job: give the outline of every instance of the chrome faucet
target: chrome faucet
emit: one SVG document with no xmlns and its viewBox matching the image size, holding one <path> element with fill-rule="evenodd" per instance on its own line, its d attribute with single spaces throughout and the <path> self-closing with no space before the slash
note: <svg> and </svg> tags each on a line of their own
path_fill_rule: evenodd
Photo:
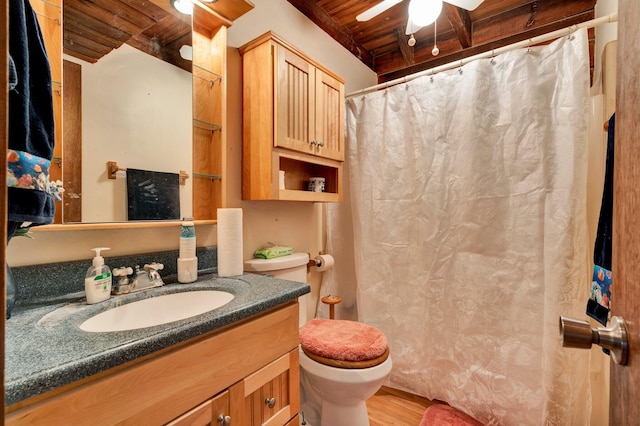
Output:
<svg viewBox="0 0 640 426">
<path fill-rule="evenodd" d="M 133 280 L 130 280 L 129 276 L 133 274 L 133 269 L 130 267 L 122 267 L 118 268 L 114 268 L 112 272 L 114 277 L 117 277 L 117 281 L 112 287 L 112 294 L 117 295 L 130 293 L 132 289 L 132 284 Z"/>
<path fill-rule="evenodd" d="M 112 290 L 112 294 L 126 294 L 162 286 L 164 283 L 158 271 L 164 268 L 163 264 L 154 262 L 150 264 L 145 264 L 142 270 L 139 265 L 135 266 L 135 274 L 130 267 L 115 268 L 113 272 L 114 276 L 119 278 Z M 131 274 L 134 277 L 130 278 Z"/>
</svg>

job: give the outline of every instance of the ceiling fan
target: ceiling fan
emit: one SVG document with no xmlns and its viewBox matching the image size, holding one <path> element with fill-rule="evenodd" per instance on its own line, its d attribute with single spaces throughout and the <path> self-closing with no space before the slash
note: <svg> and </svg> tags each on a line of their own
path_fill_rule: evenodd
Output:
<svg viewBox="0 0 640 426">
<path fill-rule="evenodd" d="M 405 33 L 408 35 L 412 34 L 421 28 L 434 22 L 441 12 L 443 0 L 410 0 L 408 14 L 408 20 Z M 404 0 L 384 0 L 379 3 L 358 15 L 355 19 L 360 22 L 369 20 Z M 484 0 L 446 0 L 446 2 L 454 6 L 468 10 L 473 10 L 479 6 Z"/>
</svg>

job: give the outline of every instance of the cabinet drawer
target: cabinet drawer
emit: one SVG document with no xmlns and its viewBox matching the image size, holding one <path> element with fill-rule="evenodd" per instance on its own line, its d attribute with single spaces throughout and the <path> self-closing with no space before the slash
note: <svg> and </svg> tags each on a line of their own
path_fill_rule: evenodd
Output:
<svg viewBox="0 0 640 426">
<path fill-rule="evenodd" d="M 167 424 L 167 426 L 205 426 L 221 424 L 220 421 L 230 414 L 230 404 L 229 391 L 224 391 L 212 399 L 208 400 L 172 421 Z"/>
</svg>

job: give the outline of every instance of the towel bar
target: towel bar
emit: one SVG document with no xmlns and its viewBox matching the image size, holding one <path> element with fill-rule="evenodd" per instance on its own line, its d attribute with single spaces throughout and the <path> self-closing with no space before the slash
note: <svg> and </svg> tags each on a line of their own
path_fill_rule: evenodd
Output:
<svg viewBox="0 0 640 426">
<path fill-rule="evenodd" d="M 116 173 L 119 171 L 125 171 L 128 169 L 118 166 L 117 162 L 113 161 L 107 161 L 107 175 L 108 179 L 116 179 Z M 185 180 L 189 178 L 189 174 L 183 170 L 179 170 L 179 181 L 180 185 L 185 185 L 187 181 Z"/>
</svg>

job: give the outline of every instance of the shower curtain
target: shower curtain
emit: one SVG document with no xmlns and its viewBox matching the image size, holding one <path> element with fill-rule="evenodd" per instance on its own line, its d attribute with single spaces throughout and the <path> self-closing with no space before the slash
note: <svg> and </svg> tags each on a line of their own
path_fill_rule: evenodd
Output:
<svg viewBox="0 0 640 426">
<path fill-rule="evenodd" d="M 349 202 L 327 208 L 328 249 L 341 259 L 347 253 L 354 257 L 354 266 L 344 266 L 348 280 L 343 280 L 338 269 L 323 284 L 322 293 L 345 294 L 347 302 L 342 317 L 357 316 L 358 320 L 382 329 L 388 338 L 394 367 L 387 385 L 452 404 L 488 425 L 587 425 L 590 411 L 589 351 L 562 348 L 558 328 L 559 315 L 583 317 L 589 279 L 586 213 L 587 120 L 589 96 L 589 61 L 586 29 L 547 45 L 508 52 L 492 59 L 474 61 L 458 69 L 418 79 L 374 93 L 350 97 L 347 101 L 347 163 L 349 170 Z M 342 232 L 350 212 L 353 238 Z"/>
</svg>

